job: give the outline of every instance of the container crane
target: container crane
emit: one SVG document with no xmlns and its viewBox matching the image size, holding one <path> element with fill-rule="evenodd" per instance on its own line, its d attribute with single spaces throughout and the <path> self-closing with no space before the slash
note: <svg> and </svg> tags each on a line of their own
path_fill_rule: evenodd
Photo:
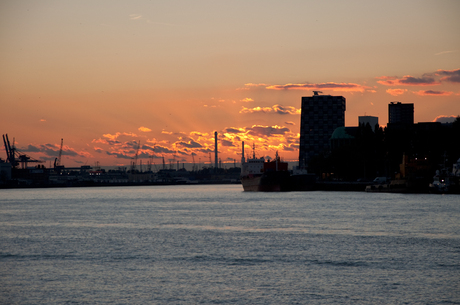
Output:
<svg viewBox="0 0 460 305">
<path fill-rule="evenodd" d="M 7 156 L 7 160 L 11 165 L 14 170 L 21 162 L 21 167 L 22 169 L 26 169 L 28 165 L 29 162 L 36 163 L 42 163 L 45 161 L 36 160 L 25 154 L 16 149 L 14 145 L 14 137 L 13 140 L 13 145 L 10 144 L 9 139 L 7 134 L 6 133 L 3 137 L 4 146 L 6 151 Z"/>
<path fill-rule="evenodd" d="M 63 147 L 63 138 L 61 138 L 61 142 L 60 147 L 58 158 L 55 158 L 54 164 L 54 168 L 56 168 L 60 166 L 61 164 L 61 159 Z"/>
</svg>

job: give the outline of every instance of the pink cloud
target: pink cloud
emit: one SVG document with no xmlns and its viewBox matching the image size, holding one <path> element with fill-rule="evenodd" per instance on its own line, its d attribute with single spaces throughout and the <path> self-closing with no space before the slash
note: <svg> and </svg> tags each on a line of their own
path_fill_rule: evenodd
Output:
<svg viewBox="0 0 460 305">
<path fill-rule="evenodd" d="M 460 69 L 452 70 L 440 70 L 442 69 L 438 70 L 436 74 L 444 77 L 441 78 L 442 81 L 446 81 L 456 83 L 460 83 Z"/>
</svg>

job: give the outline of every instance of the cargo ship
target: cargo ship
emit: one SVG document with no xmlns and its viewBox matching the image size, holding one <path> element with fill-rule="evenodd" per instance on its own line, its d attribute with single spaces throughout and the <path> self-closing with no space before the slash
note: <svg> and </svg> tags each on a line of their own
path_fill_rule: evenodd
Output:
<svg viewBox="0 0 460 305">
<path fill-rule="evenodd" d="M 244 191 L 276 192 L 297 191 L 305 191 L 314 190 L 316 179 L 315 175 L 304 172 L 299 172 L 291 174 L 288 169 L 288 162 L 282 162 L 277 152 L 274 160 L 266 161 L 264 157 L 256 158 L 254 148 L 253 151 L 253 158 L 250 158 L 246 161 L 244 157 L 244 141 L 243 143 L 243 152 L 241 172 L 240 178 Z"/>
</svg>

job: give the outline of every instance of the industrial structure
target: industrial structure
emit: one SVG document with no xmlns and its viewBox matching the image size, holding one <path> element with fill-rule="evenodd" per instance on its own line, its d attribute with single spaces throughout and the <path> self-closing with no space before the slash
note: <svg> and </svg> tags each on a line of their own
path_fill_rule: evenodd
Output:
<svg viewBox="0 0 460 305">
<path fill-rule="evenodd" d="M 20 164 L 22 169 L 26 169 L 28 167 L 28 163 L 43 163 L 43 161 L 37 160 L 17 150 L 14 145 L 14 138 L 12 145 L 10 142 L 7 134 L 6 133 L 3 137 L 4 146 L 6 151 L 7 159 L 13 169 L 17 168 Z"/>
<path fill-rule="evenodd" d="M 215 168 L 216 171 L 218 167 L 218 133 L 216 132 L 214 132 L 215 140 Z"/>
</svg>

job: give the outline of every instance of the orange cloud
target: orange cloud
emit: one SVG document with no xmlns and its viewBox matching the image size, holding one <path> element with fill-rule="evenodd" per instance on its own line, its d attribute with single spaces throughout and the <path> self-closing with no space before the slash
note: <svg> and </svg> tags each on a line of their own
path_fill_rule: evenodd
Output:
<svg viewBox="0 0 460 305">
<path fill-rule="evenodd" d="M 138 137 L 137 135 L 133 133 L 122 132 L 118 132 L 114 135 L 110 134 L 103 134 L 103 137 L 113 141 L 116 140 L 117 140 L 118 137 L 123 136 Z"/>
<path fill-rule="evenodd" d="M 250 90 L 252 88 L 264 87 L 267 86 L 266 84 L 262 83 L 257 84 L 251 83 L 246 83 L 243 88 L 238 88 L 235 90 Z"/>
<path fill-rule="evenodd" d="M 242 108 L 239 113 L 245 113 L 243 114 L 250 113 L 265 113 L 273 111 L 271 107 L 258 107 L 250 108 L 242 107 Z"/>
<path fill-rule="evenodd" d="M 380 80 L 376 82 L 378 83 L 387 86 L 426 86 L 439 85 L 440 83 L 436 81 L 433 77 L 426 75 L 425 75 L 420 78 L 416 78 L 409 75 L 407 75 L 399 79 L 397 77 L 387 76 L 375 77 Z"/>
<path fill-rule="evenodd" d="M 386 92 L 391 95 L 394 96 L 396 96 L 404 94 L 407 90 L 408 89 L 387 89 Z"/>
<path fill-rule="evenodd" d="M 245 86 L 248 87 L 263 87 L 267 86 L 267 84 L 261 83 L 257 84 L 251 83 L 246 83 Z"/>
<path fill-rule="evenodd" d="M 450 123 L 454 122 L 457 118 L 459 116 L 452 115 L 448 116 L 444 115 L 440 115 L 436 117 L 432 122 Z"/>
<path fill-rule="evenodd" d="M 247 114 L 248 113 L 266 113 L 273 112 L 279 114 L 287 114 L 292 115 L 299 114 L 301 113 L 301 109 L 297 109 L 294 107 L 290 106 L 286 106 L 278 105 L 278 104 L 271 107 L 258 107 L 250 108 L 242 107 L 242 109 L 239 113 Z"/>
<path fill-rule="evenodd" d="M 452 94 L 453 92 L 442 91 L 426 90 L 419 90 L 421 91 L 414 92 L 412 93 L 422 96 L 448 96 Z"/>
<path fill-rule="evenodd" d="M 239 101 L 243 102 L 251 102 L 255 101 L 251 98 L 245 98 Z"/>
<path fill-rule="evenodd" d="M 149 132 L 152 130 L 150 128 L 144 127 L 142 126 L 137 129 L 140 131 L 145 132 Z"/>
<path fill-rule="evenodd" d="M 296 109 L 295 107 L 278 105 L 275 105 L 271 108 L 273 108 L 274 112 L 281 114 L 299 114 L 301 113 L 301 109 Z"/>
<path fill-rule="evenodd" d="M 193 140 L 189 140 L 188 142 L 180 141 L 173 144 L 177 147 L 178 146 L 179 146 L 187 148 L 202 148 L 203 146 L 199 143 Z"/>
<path fill-rule="evenodd" d="M 357 84 L 351 83 L 340 83 L 329 82 L 325 83 L 312 84 L 310 83 L 296 84 L 291 83 L 283 85 L 275 85 L 267 86 L 266 89 L 273 90 L 327 90 L 347 92 L 364 92 L 368 87 Z"/>
</svg>

